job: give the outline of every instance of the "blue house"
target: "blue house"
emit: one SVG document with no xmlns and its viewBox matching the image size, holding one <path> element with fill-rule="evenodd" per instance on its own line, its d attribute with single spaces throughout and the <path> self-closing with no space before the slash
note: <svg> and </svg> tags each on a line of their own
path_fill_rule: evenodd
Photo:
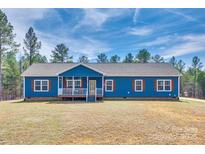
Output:
<svg viewBox="0 0 205 154">
<path fill-rule="evenodd" d="M 101 64 L 91 63 L 87 64 L 75 63 L 47 63 L 45 64 L 34 64 L 27 69 L 22 75 L 24 80 L 24 98 L 34 100 L 70 100 L 81 99 L 87 101 L 94 101 L 102 99 L 178 99 L 180 90 L 180 73 L 173 67 L 169 64 L 163 63 L 151 63 L 139 64 L 119 63 L 115 64 L 113 63 Z"/>
</svg>

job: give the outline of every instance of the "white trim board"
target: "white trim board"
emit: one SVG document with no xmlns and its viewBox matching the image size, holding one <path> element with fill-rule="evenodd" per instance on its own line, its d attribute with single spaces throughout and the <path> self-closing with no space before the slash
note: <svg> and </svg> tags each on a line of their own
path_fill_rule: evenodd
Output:
<svg viewBox="0 0 205 154">
<path fill-rule="evenodd" d="M 113 79 L 105 79 L 105 92 L 113 92 L 114 90 L 114 83 Z M 112 90 L 107 90 L 107 81 L 111 81 L 112 83 Z"/>
<path fill-rule="evenodd" d="M 49 80 L 46 80 L 42 79 L 44 80 L 37 79 L 39 80 L 34 80 L 34 92 L 49 92 L 50 85 L 49 84 Z M 42 90 L 42 83 L 43 81 L 47 81 L 47 90 Z M 36 81 L 40 81 L 40 90 L 35 90 L 35 88 L 36 84 L 35 86 L 36 82 L 35 84 Z"/>
<path fill-rule="evenodd" d="M 134 84 L 135 88 L 134 86 L 135 90 L 134 88 L 135 92 L 143 92 L 143 80 L 141 79 L 136 79 Z M 137 90 L 136 87 L 136 81 L 140 81 L 141 83 L 141 90 Z"/>
<path fill-rule="evenodd" d="M 172 90 L 172 80 L 170 79 L 157 79 L 157 92 L 171 92 Z M 163 90 L 158 90 L 158 81 L 163 81 Z M 170 83 L 170 90 L 165 90 L 165 81 L 169 81 Z"/>
</svg>

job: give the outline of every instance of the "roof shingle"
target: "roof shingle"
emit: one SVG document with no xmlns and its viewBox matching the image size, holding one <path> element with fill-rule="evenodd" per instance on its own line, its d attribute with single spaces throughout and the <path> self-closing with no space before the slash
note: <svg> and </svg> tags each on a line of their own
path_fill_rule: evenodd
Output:
<svg viewBox="0 0 205 154">
<path fill-rule="evenodd" d="M 103 72 L 105 76 L 180 76 L 180 73 L 173 67 L 169 64 L 165 63 L 136 63 L 132 64 L 128 63 L 112 63 L 100 64 L 94 63 L 90 63 L 88 64 L 81 64 L 83 65 L 98 71 Z M 22 76 L 57 76 L 61 73 L 74 67 L 79 65 L 79 63 L 41 63 L 39 64 L 34 64 L 28 68 L 25 72 L 23 72 Z"/>
</svg>

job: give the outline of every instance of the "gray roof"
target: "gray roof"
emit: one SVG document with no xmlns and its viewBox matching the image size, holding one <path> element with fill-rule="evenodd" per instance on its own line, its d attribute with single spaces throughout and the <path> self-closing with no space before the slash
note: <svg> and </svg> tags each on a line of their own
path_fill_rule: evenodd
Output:
<svg viewBox="0 0 205 154">
<path fill-rule="evenodd" d="M 102 73 L 106 76 L 180 76 L 180 73 L 173 67 L 169 64 L 165 63 L 145 63 L 141 64 L 137 63 L 132 64 L 128 63 L 121 63 L 113 64 L 115 63 L 100 64 L 94 63 L 91 63 L 87 64 L 81 64 L 83 65 L 88 67 L 94 70 Z M 78 63 L 41 63 L 39 64 L 34 64 L 28 68 L 25 72 L 23 72 L 22 76 L 57 76 L 61 73 L 79 65 L 81 65 Z"/>
</svg>

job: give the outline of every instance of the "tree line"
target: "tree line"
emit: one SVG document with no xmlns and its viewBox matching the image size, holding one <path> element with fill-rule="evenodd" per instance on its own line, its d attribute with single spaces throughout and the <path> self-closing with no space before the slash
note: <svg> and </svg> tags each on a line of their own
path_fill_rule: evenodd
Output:
<svg viewBox="0 0 205 154">
<path fill-rule="evenodd" d="M 41 44 L 33 28 L 31 26 L 25 35 L 22 45 L 15 42 L 15 37 L 16 35 L 13 30 L 14 28 L 8 20 L 6 14 L 0 9 L 0 99 L 14 99 L 22 97 L 22 86 L 23 82 L 21 77 L 21 73 L 27 69 L 31 65 L 35 63 L 48 63 L 49 61 L 52 63 L 73 63 L 73 56 L 70 54 L 69 49 L 66 45 L 62 43 L 57 45 L 51 52 L 51 57 L 48 61 L 47 57 L 40 54 Z M 96 62 L 99 63 L 157 63 L 170 63 L 174 67 L 182 74 L 181 81 L 181 95 L 186 95 L 192 97 L 196 97 L 205 98 L 205 71 L 201 69 L 203 68 L 203 64 L 197 56 L 193 57 L 191 66 L 187 68 L 185 63 L 182 59 L 177 60 L 173 55 L 168 61 L 158 54 L 153 56 L 151 54 L 147 49 L 140 49 L 134 56 L 132 53 L 128 53 L 122 60 L 118 54 L 109 57 L 104 53 L 97 54 Z M 79 56 L 78 62 L 83 63 L 89 63 L 89 59 L 86 55 Z M 20 49 L 23 49 L 23 54 L 20 54 Z M 18 58 L 17 55 L 21 55 Z"/>
</svg>

